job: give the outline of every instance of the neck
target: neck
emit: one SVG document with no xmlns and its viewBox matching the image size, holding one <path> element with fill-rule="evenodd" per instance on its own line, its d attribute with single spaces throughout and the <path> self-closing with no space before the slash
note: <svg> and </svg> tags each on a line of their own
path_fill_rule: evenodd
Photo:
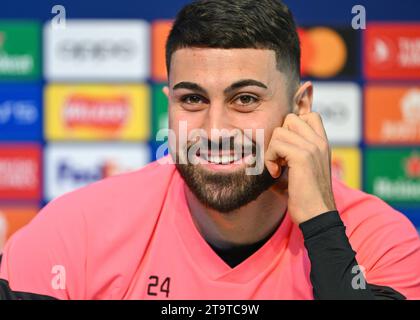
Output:
<svg viewBox="0 0 420 320">
<path fill-rule="evenodd" d="M 215 247 L 222 248 L 228 248 L 240 245 L 251 244 L 263 239 L 275 231 L 281 222 L 287 207 L 287 200 L 286 196 L 281 196 L 271 188 L 264 192 L 254 201 L 234 211 L 227 213 L 221 213 L 205 206 L 197 199 L 187 186 L 185 186 L 186 197 L 194 223 L 205 240 Z"/>
</svg>

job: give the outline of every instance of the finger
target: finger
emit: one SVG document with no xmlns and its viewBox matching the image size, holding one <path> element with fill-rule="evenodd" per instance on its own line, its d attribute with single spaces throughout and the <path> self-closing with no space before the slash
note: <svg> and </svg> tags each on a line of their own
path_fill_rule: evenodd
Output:
<svg viewBox="0 0 420 320">
<path fill-rule="evenodd" d="M 300 119 L 301 119 L 307 123 L 321 138 L 328 140 L 326 132 L 323 124 L 322 119 L 319 113 L 313 112 L 311 112 L 306 114 L 300 115 Z"/>
<path fill-rule="evenodd" d="M 318 135 L 322 137 L 322 141 L 319 142 L 318 146 L 322 152 L 328 152 L 329 164 L 331 167 L 331 153 L 328 141 L 328 138 L 323 124 L 322 119 L 319 113 L 313 112 L 310 113 L 301 115 L 300 118 L 304 121 L 308 123 L 317 133 Z"/>
<path fill-rule="evenodd" d="M 285 127 L 297 133 L 308 141 L 317 145 L 319 145 L 322 141 L 322 139 L 317 133 L 310 125 L 309 123 L 302 119 L 297 115 L 292 113 L 288 115 L 287 116 L 284 122 L 283 127 Z"/>
<path fill-rule="evenodd" d="M 270 174 L 273 178 L 277 178 L 281 175 L 281 170 L 280 159 L 284 158 L 290 167 L 290 159 L 291 155 L 296 155 L 302 153 L 302 149 L 286 142 L 275 141 L 271 141 L 269 145 L 265 155 L 264 162 Z"/>
<path fill-rule="evenodd" d="M 277 178 L 276 183 L 273 184 L 272 189 L 272 190 L 281 195 L 287 195 L 288 197 L 288 167 L 284 167 L 279 177 Z"/>
<path fill-rule="evenodd" d="M 317 146 L 320 151 L 324 153 L 329 152 L 329 147 L 325 132 L 323 128 L 322 122 L 318 122 L 316 115 L 312 116 L 316 119 L 313 119 L 309 116 L 304 115 L 300 116 L 293 114 L 289 114 L 286 118 L 285 122 L 285 126 L 296 132 L 303 137 L 308 141 L 313 144 Z M 309 121 L 315 125 L 316 123 L 320 124 L 322 129 L 324 133 L 324 137 L 322 137 L 317 133 L 316 133 L 315 129 L 311 127 Z"/>
<path fill-rule="evenodd" d="M 306 139 L 297 133 L 295 132 L 282 127 L 277 127 L 273 132 L 272 136 L 273 144 L 275 140 L 276 141 L 285 142 L 298 147 L 300 149 L 305 149 L 311 152 L 316 152 L 317 146 L 317 144 L 311 142 Z"/>
</svg>

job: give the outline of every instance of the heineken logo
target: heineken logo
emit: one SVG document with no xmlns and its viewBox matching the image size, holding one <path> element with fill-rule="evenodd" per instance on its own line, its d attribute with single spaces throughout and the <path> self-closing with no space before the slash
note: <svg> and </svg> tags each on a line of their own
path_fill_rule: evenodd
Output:
<svg viewBox="0 0 420 320">
<path fill-rule="evenodd" d="M 413 154 L 413 155 L 406 159 L 405 164 L 405 171 L 407 176 L 411 178 L 420 178 L 420 156 L 416 153 Z"/>
<path fill-rule="evenodd" d="M 386 201 L 402 204 L 417 203 L 420 198 L 420 152 L 415 149 L 410 150 L 404 149 L 391 149 L 369 150 L 368 148 L 366 157 L 366 191 L 374 194 Z"/>
</svg>

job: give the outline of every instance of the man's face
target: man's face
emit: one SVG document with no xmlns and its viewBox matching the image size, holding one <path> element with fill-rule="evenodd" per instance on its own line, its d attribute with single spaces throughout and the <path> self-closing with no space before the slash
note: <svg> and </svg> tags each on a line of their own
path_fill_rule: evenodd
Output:
<svg viewBox="0 0 420 320">
<path fill-rule="evenodd" d="M 275 182 L 266 169 L 257 175 L 248 175 L 245 169 L 253 165 L 249 160 L 255 157 L 257 146 L 265 152 L 274 129 L 282 124 L 284 118 L 291 109 L 285 74 L 277 70 L 275 51 L 263 49 L 231 49 L 185 48 L 173 52 L 169 77 L 169 89 L 165 89 L 169 102 L 169 127 L 176 136 L 176 144 L 169 138 L 173 158 L 178 159 L 177 168 L 191 190 L 204 205 L 222 212 L 228 212 L 236 209 L 255 199 Z M 187 157 L 188 151 L 199 141 L 203 147 L 209 145 L 209 150 L 194 151 L 192 157 Z M 189 140 L 180 139 L 182 123 L 186 124 Z M 252 152 L 233 152 L 244 145 L 253 146 Z M 264 142 L 257 138 L 257 129 L 263 130 Z M 179 164 L 179 159 L 188 159 L 188 164 Z M 235 142 L 223 145 L 230 137 Z M 199 131 L 203 133 L 198 136 L 190 134 Z M 219 147 L 210 149 L 215 144 Z M 220 133 L 223 128 L 225 133 Z M 220 130 L 218 134 L 215 129 Z"/>
</svg>

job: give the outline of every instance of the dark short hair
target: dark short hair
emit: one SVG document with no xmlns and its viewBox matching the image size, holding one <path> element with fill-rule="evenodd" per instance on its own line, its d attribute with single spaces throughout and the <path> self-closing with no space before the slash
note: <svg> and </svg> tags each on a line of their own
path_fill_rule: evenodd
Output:
<svg viewBox="0 0 420 320">
<path fill-rule="evenodd" d="M 166 45 L 166 61 L 167 71 L 169 75 L 172 54 L 178 49 L 190 47 L 209 48 L 221 48 L 225 49 L 242 48 L 271 49 L 275 51 L 277 62 L 277 66 L 280 71 L 288 73 L 291 82 L 297 84 L 300 80 L 300 43 L 293 17 L 287 6 L 280 0 L 199 0 L 185 6 L 178 14 L 168 37 Z"/>
</svg>

